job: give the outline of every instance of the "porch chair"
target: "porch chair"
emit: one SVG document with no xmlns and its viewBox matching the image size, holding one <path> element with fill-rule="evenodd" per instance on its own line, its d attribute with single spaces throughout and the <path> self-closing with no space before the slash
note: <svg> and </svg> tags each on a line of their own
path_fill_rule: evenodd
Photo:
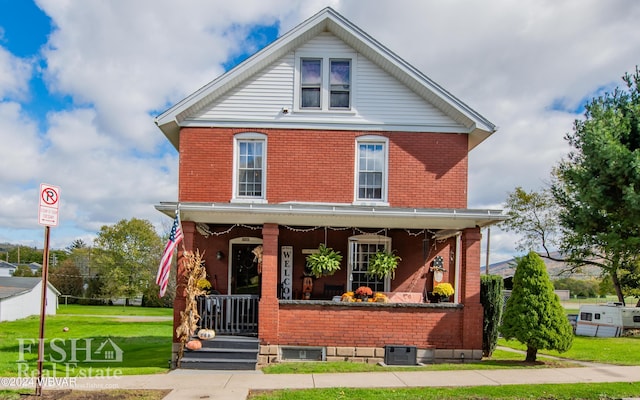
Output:
<svg viewBox="0 0 640 400">
<path fill-rule="evenodd" d="M 344 285 L 325 284 L 324 287 L 323 292 L 323 296 L 322 294 L 323 299 L 331 299 L 335 296 L 340 296 L 345 292 L 345 288 Z"/>
</svg>

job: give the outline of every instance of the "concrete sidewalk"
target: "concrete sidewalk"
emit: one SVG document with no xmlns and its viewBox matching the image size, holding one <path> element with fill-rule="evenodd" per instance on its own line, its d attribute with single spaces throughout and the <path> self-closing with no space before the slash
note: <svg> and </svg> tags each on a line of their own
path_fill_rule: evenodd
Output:
<svg viewBox="0 0 640 400">
<path fill-rule="evenodd" d="M 559 383 L 633 382 L 640 381 L 640 366 L 615 366 L 608 365 L 589 367 L 530 369 L 431 371 L 401 371 L 358 373 L 288 374 L 267 375 L 257 371 L 211 371 L 175 370 L 166 374 L 127 376 L 112 378 L 78 378 L 73 382 L 58 382 L 58 385 L 46 385 L 43 390 L 62 389 L 89 390 L 124 389 L 168 389 L 172 390 L 164 399 L 169 400 L 205 399 L 238 400 L 245 400 L 250 389 L 291 389 L 345 387 L 351 388 L 398 387 L 437 387 Z"/>
</svg>

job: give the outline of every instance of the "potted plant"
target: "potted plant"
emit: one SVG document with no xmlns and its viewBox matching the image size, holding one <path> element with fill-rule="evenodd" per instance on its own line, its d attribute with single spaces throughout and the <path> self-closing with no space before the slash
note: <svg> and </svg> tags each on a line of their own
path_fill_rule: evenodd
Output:
<svg viewBox="0 0 640 400">
<path fill-rule="evenodd" d="M 307 256 L 306 259 L 307 265 L 310 270 L 312 275 L 316 278 L 333 275 L 337 271 L 340 269 L 340 265 L 342 260 L 342 256 L 339 252 L 327 247 L 323 244 L 320 244 L 318 251 Z"/>
<path fill-rule="evenodd" d="M 395 251 L 380 250 L 369 258 L 367 274 L 382 279 L 389 277 L 394 278 L 395 276 L 395 271 L 401 258 L 395 254 Z"/>
<path fill-rule="evenodd" d="M 435 286 L 433 290 L 433 294 L 439 296 L 440 300 L 444 299 L 448 299 L 450 296 L 454 294 L 454 290 L 451 284 L 447 282 L 443 282 L 445 283 L 440 283 Z"/>
<path fill-rule="evenodd" d="M 360 286 L 354 291 L 355 298 L 363 302 L 367 302 L 369 298 L 373 295 L 373 293 L 372 289 L 366 286 Z"/>
</svg>

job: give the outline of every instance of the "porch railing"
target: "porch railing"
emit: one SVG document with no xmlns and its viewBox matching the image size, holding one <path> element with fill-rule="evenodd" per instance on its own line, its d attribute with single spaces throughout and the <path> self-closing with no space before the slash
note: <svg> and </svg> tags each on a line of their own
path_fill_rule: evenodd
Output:
<svg viewBox="0 0 640 400">
<path fill-rule="evenodd" d="M 209 295 L 198 297 L 198 311 L 200 315 L 199 328 L 214 329 L 217 335 L 257 335 L 258 331 L 258 303 L 259 297 L 256 295 Z"/>
</svg>

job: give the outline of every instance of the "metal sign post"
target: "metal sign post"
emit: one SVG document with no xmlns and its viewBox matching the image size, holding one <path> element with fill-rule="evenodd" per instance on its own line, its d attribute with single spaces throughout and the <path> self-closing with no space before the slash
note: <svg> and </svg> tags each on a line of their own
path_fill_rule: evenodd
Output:
<svg viewBox="0 0 640 400">
<path fill-rule="evenodd" d="M 37 363 L 38 369 L 38 378 L 36 382 L 35 396 L 42 396 L 42 382 L 43 380 L 42 373 L 44 358 L 44 346 L 45 324 L 48 284 L 49 250 L 50 226 L 57 226 L 58 222 L 59 199 L 60 189 L 55 186 L 45 184 L 41 184 L 40 188 L 39 211 L 39 223 L 45 226 L 42 275 L 42 291 L 39 330 L 38 351 L 38 359 Z"/>
</svg>

